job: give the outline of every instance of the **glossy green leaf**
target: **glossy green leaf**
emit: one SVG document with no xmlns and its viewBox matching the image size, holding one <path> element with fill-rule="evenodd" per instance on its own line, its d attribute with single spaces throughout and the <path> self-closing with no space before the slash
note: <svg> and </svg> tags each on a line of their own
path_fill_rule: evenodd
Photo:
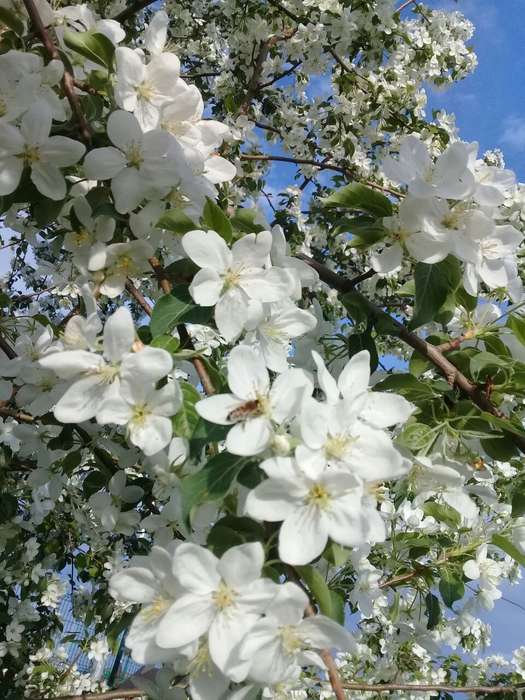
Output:
<svg viewBox="0 0 525 700">
<path fill-rule="evenodd" d="M 214 201 L 209 198 L 207 198 L 203 209 L 202 220 L 203 225 L 216 232 L 227 242 L 230 243 L 233 237 L 233 228 L 231 222 L 224 212 Z"/>
<path fill-rule="evenodd" d="M 64 42 L 67 47 L 75 51 L 91 61 L 108 69 L 112 67 L 115 50 L 115 47 L 111 40 L 103 34 L 91 31 L 83 32 L 76 32 L 66 30 L 63 36 Z"/>
<path fill-rule="evenodd" d="M 187 216 L 183 210 L 175 208 L 170 209 L 161 216 L 156 225 L 159 228 L 165 229 L 177 234 L 182 235 L 189 231 L 197 229 L 198 227 L 192 220 L 191 218 Z"/>
<path fill-rule="evenodd" d="M 440 575 L 439 590 L 444 603 L 447 607 L 452 608 L 454 602 L 463 598 L 465 591 L 465 587 L 461 576 L 449 569 L 446 568 L 440 571 Z"/>
<path fill-rule="evenodd" d="M 377 217 L 382 217 L 391 216 L 392 212 L 392 205 L 389 199 L 382 194 L 366 186 L 359 183 L 353 183 L 335 192 L 323 200 L 324 206 L 331 207 L 336 207 L 362 211 L 369 213 Z"/>
<path fill-rule="evenodd" d="M 492 538 L 491 542 L 511 557 L 522 566 L 525 566 L 525 555 L 512 541 L 505 537 L 496 533 Z"/>
<path fill-rule="evenodd" d="M 181 483 L 183 519 L 187 522 L 193 507 L 199 504 L 221 499 L 227 494 L 234 484 L 238 475 L 246 462 L 246 458 L 233 455 L 227 452 L 223 452 L 209 459 L 200 471 L 184 478 Z"/>
<path fill-rule="evenodd" d="M 206 323 L 209 319 L 213 311 L 213 307 L 205 307 L 197 306 L 193 301 L 186 285 L 178 285 L 173 288 L 172 293 L 162 296 L 156 303 L 151 316 L 150 327 L 153 337 L 169 333 L 174 329 L 177 324 L 186 322 L 197 323 Z"/>
<path fill-rule="evenodd" d="M 187 438 L 191 438 L 200 419 L 195 408 L 195 404 L 202 398 L 197 390 L 188 382 L 180 382 L 180 386 L 183 398 L 183 402 L 181 407 L 173 419 L 173 427 L 177 436 Z"/>
<path fill-rule="evenodd" d="M 455 290 L 458 286 L 461 278 L 461 272 L 458 260 L 451 256 L 436 264 L 416 263 L 414 275 L 415 283 L 415 295 L 414 314 L 409 327 L 413 329 L 434 320 L 442 308 L 450 292 Z"/>
</svg>

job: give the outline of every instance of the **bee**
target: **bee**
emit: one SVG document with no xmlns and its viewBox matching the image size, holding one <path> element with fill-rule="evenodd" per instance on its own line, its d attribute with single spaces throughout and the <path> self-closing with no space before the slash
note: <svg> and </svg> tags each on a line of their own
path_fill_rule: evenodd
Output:
<svg viewBox="0 0 525 700">
<path fill-rule="evenodd" d="M 250 400 L 234 409 L 227 415 L 227 419 L 233 422 L 239 422 L 248 418 L 258 416 L 262 414 L 262 409 L 259 399 Z"/>
</svg>

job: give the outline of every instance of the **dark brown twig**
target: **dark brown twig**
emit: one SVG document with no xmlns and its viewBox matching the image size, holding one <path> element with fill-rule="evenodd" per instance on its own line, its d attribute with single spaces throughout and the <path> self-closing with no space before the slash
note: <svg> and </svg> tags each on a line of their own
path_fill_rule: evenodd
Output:
<svg viewBox="0 0 525 700">
<path fill-rule="evenodd" d="M 156 0 L 137 0 L 111 19 L 122 23 L 150 5 Z"/>
<path fill-rule="evenodd" d="M 91 139 L 91 131 L 83 113 L 79 98 L 74 89 L 74 77 L 64 64 L 64 73 L 62 81 L 62 85 L 66 96 L 77 121 L 81 137 L 88 144 Z M 35 30 L 51 59 L 61 60 L 59 52 L 44 24 L 33 0 L 23 0 L 24 4 Z"/>
<path fill-rule="evenodd" d="M 372 316 L 385 318 L 393 328 L 391 334 L 398 337 L 424 357 L 428 359 L 443 375 L 449 384 L 456 387 L 483 411 L 487 412 L 496 417 L 502 419 L 507 418 L 491 401 L 481 388 L 472 382 L 456 367 L 446 358 L 438 348 L 407 329 L 402 323 L 374 304 L 358 292 L 354 292 L 362 303 L 369 311 Z M 350 280 L 346 280 L 316 261 L 303 255 L 298 255 L 299 258 L 306 262 L 318 272 L 322 281 L 343 292 L 349 291 Z M 512 433 L 512 439 L 521 451 L 525 453 L 525 439 L 519 435 Z"/>
</svg>

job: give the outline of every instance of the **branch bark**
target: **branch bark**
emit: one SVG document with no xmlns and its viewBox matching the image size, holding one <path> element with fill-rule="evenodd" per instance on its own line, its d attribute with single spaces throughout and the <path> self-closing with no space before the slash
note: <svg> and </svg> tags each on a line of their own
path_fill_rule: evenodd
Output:
<svg viewBox="0 0 525 700">
<path fill-rule="evenodd" d="M 215 388 L 207 370 L 206 366 L 202 359 L 197 356 L 191 359 L 206 394 L 211 395 L 215 393 Z M 156 257 L 151 257 L 149 262 L 157 278 L 159 285 L 165 294 L 170 294 L 172 290 L 172 284 L 160 262 Z M 148 316 L 152 315 L 153 309 L 139 290 L 138 290 L 129 279 L 126 283 L 126 289 Z M 188 349 L 194 350 L 195 348 L 184 324 L 179 324 L 178 331 L 182 346 Z"/>
<path fill-rule="evenodd" d="M 409 331 L 402 323 L 374 304 L 360 293 L 355 292 L 364 306 L 366 306 L 372 316 L 386 318 L 392 326 L 392 335 L 396 335 L 433 364 L 446 379 L 449 384 L 456 387 L 483 411 L 487 412 L 500 419 L 506 419 L 505 415 L 495 406 L 484 392 L 464 375 L 443 354 L 438 347 L 431 344 L 413 332 Z M 346 280 L 311 258 L 303 255 L 296 256 L 306 262 L 319 273 L 321 280 L 342 292 L 348 292 L 351 281 Z M 522 452 L 525 453 L 525 439 L 518 435 L 512 433 L 512 439 Z M 353 283 L 349 289 L 353 289 Z"/>
<path fill-rule="evenodd" d="M 376 684 L 344 683 L 343 688 L 347 690 L 352 690 L 370 692 L 391 692 L 399 690 L 430 692 L 433 691 L 442 691 L 454 693 L 481 694 L 495 694 L 499 693 L 510 694 L 515 694 L 519 686 L 475 686 L 465 687 L 449 685 L 400 684 L 396 683 Z"/>
<path fill-rule="evenodd" d="M 83 113 L 79 98 L 74 89 L 74 78 L 65 65 L 64 63 L 64 73 L 62 81 L 62 87 L 77 121 L 81 137 L 88 144 L 91 140 L 91 131 Z M 24 4 L 36 33 L 42 41 L 45 48 L 51 59 L 62 61 L 57 47 L 54 43 L 42 20 L 35 4 L 33 0 L 23 0 Z"/>
<path fill-rule="evenodd" d="M 52 699 L 53 700 L 126 700 L 132 698 L 147 698 L 145 691 L 136 689 L 118 689 L 99 693 L 86 693 L 79 695 L 75 695 L 59 696 Z M 28 700 L 42 700 L 44 699 L 31 698 Z"/>
<path fill-rule="evenodd" d="M 123 22 L 155 2 L 155 0 L 137 0 L 111 19 L 119 22 Z"/>
</svg>

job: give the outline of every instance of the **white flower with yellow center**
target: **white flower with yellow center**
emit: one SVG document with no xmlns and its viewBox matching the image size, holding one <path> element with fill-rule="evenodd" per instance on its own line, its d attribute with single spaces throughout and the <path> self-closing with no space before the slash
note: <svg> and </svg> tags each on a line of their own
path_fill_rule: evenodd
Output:
<svg viewBox="0 0 525 700">
<path fill-rule="evenodd" d="M 327 399 L 322 403 L 309 397 L 303 401 L 299 422 L 303 443 L 297 447 L 296 457 L 301 469 L 314 478 L 327 464 L 346 470 L 367 482 L 372 482 L 397 478 L 408 472 L 410 465 L 395 448 L 390 437 L 383 429 L 389 426 L 406 421 L 413 411 L 413 406 L 400 395 L 369 391 L 370 359 L 368 351 L 362 351 L 353 356 L 343 369 L 337 381 L 329 373 L 321 357 L 314 350 L 312 354 L 317 367 L 317 380 Z"/>
<path fill-rule="evenodd" d="M 367 542 L 383 541 L 385 534 L 384 524 L 379 514 L 364 498 L 362 482 L 347 472 L 336 470 L 323 470 L 314 479 L 307 475 L 299 468 L 295 460 L 290 458 L 275 458 L 263 461 L 260 466 L 270 477 L 248 493 L 244 511 L 254 519 L 273 522 L 283 521 L 279 535 L 279 557 L 288 564 L 303 565 L 312 561 L 322 553 L 329 539 L 344 546 L 357 546 Z"/>
<path fill-rule="evenodd" d="M 167 612 L 160 624 L 155 641 L 161 648 L 174 649 L 196 642 L 202 635 L 207 635 L 209 654 L 216 667 L 235 681 L 244 680 L 248 664 L 240 661 L 237 651 L 238 644 L 266 610 L 277 591 L 277 585 L 268 579 L 260 578 L 264 560 L 264 550 L 259 541 L 230 548 L 220 559 L 203 547 L 190 543 L 185 543 L 178 548 L 173 563 L 173 574 L 184 592 Z"/>
<path fill-rule="evenodd" d="M 102 354 L 81 349 L 54 352 L 41 358 L 39 362 L 41 366 L 52 370 L 62 379 L 72 380 L 71 384 L 54 408 L 54 415 L 61 423 L 76 423 L 94 417 L 101 408 L 105 400 L 118 394 L 120 383 L 139 384 L 152 388 L 156 381 L 164 377 L 171 371 L 173 363 L 171 355 L 163 349 L 146 347 L 138 352 L 132 352 L 135 339 L 135 331 L 130 311 L 124 307 L 120 307 L 106 322 L 104 329 Z"/>
<path fill-rule="evenodd" d="M 159 190 L 172 187 L 180 180 L 181 175 L 187 171 L 187 166 L 175 140 L 169 133 L 156 129 L 144 133 L 137 119 L 132 115 L 122 110 L 118 110 L 110 115 L 107 122 L 107 134 L 114 146 L 93 149 L 88 153 L 84 162 L 84 169 L 89 180 L 111 180 L 111 187 L 116 209 L 121 213 L 128 213 L 137 207 L 143 199 L 158 195 Z"/>
<path fill-rule="evenodd" d="M 278 376 L 270 388 L 270 378 L 264 362 L 254 350 L 246 346 L 237 346 L 231 352 L 228 359 L 228 381 L 232 394 L 220 394 L 206 398 L 196 404 L 197 413 L 208 421 L 224 425 L 232 425 L 226 439 L 226 447 L 232 454 L 247 455 L 259 454 L 271 445 L 275 437 L 277 428 L 281 427 L 297 415 L 304 396 L 310 395 L 313 387 L 310 377 L 301 369 L 289 369 Z"/>
<path fill-rule="evenodd" d="M 126 637 L 126 645 L 131 651 L 132 658 L 139 664 L 153 664 L 171 661 L 187 650 L 189 656 L 193 655 L 194 648 L 172 650 L 159 647 L 155 642 L 155 636 L 162 620 L 182 591 L 171 570 L 174 553 L 181 543 L 175 540 L 167 547 L 154 546 L 148 556 L 136 556 L 130 560 L 128 567 L 119 571 L 112 576 L 109 583 L 110 594 L 118 601 L 141 605 L 141 609 L 134 619 Z"/>
<path fill-rule="evenodd" d="M 176 55 L 171 53 L 158 53 L 146 65 L 143 53 L 127 47 L 118 47 L 115 53 L 117 72 L 117 77 L 115 89 L 115 97 L 118 105 L 129 112 L 133 112 L 142 129 L 146 131 L 157 128 L 159 121 L 159 114 L 162 106 L 173 101 L 177 95 L 177 86 L 180 68 L 180 62 Z"/>
<path fill-rule="evenodd" d="M 356 645 L 349 632 L 332 620 L 322 615 L 318 615 L 304 619 L 303 615 L 309 601 L 305 593 L 295 584 L 288 582 L 281 586 L 264 618 L 257 622 L 240 644 L 239 653 L 240 658 L 251 664 L 247 677 L 258 683 L 272 686 L 287 680 L 299 671 L 299 667 L 314 665 L 324 669 L 325 665 L 316 650 L 335 648 L 341 651 L 352 651 Z"/>
<path fill-rule="evenodd" d="M 121 383 L 119 395 L 106 399 L 97 413 L 97 423 L 102 424 L 109 424 L 126 425 L 131 443 L 138 447 L 148 456 L 152 455 L 167 446 L 172 437 L 172 418 L 180 407 L 182 402 L 182 396 L 178 383 L 174 381 L 169 382 L 159 390 L 143 384 L 139 381 Z"/>
<path fill-rule="evenodd" d="M 64 177 L 60 169 L 77 163 L 84 154 L 85 146 L 78 141 L 62 136 L 49 136 L 52 125 L 52 110 L 45 101 L 37 101 L 24 115 L 19 128 L 4 122 L 0 123 L 0 195 L 9 195 L 16 190 L 20 182 L 24 169 L 29 169 L 31 180 L 40 193 L 49 198 L 57 201 L 65 198 L 67 189 Z"/>
<path fill-rule="evenodd" d="M 215 320 L 218 330 L 226 340 L 231 341 L 239 336 L 249 315 L 248 304 L 250 299 L 262 302 L 274 302 L 286 299 L 289 295 L 292 280 L 286 270 L 274 267 L 267 268 L 272 242 L 271 234 L 265 230 L 257 234 L 249 234 L 234 243 L 230 251 L 223 238 L 213 231 L 194 230 L 185 234 L 182 240 L 182 245 L 188 257 L 202 269 L 197 272 L 190 286 L 190 293 L 197 304 L 203 306 L 215 306 Z"/>
</svg>

